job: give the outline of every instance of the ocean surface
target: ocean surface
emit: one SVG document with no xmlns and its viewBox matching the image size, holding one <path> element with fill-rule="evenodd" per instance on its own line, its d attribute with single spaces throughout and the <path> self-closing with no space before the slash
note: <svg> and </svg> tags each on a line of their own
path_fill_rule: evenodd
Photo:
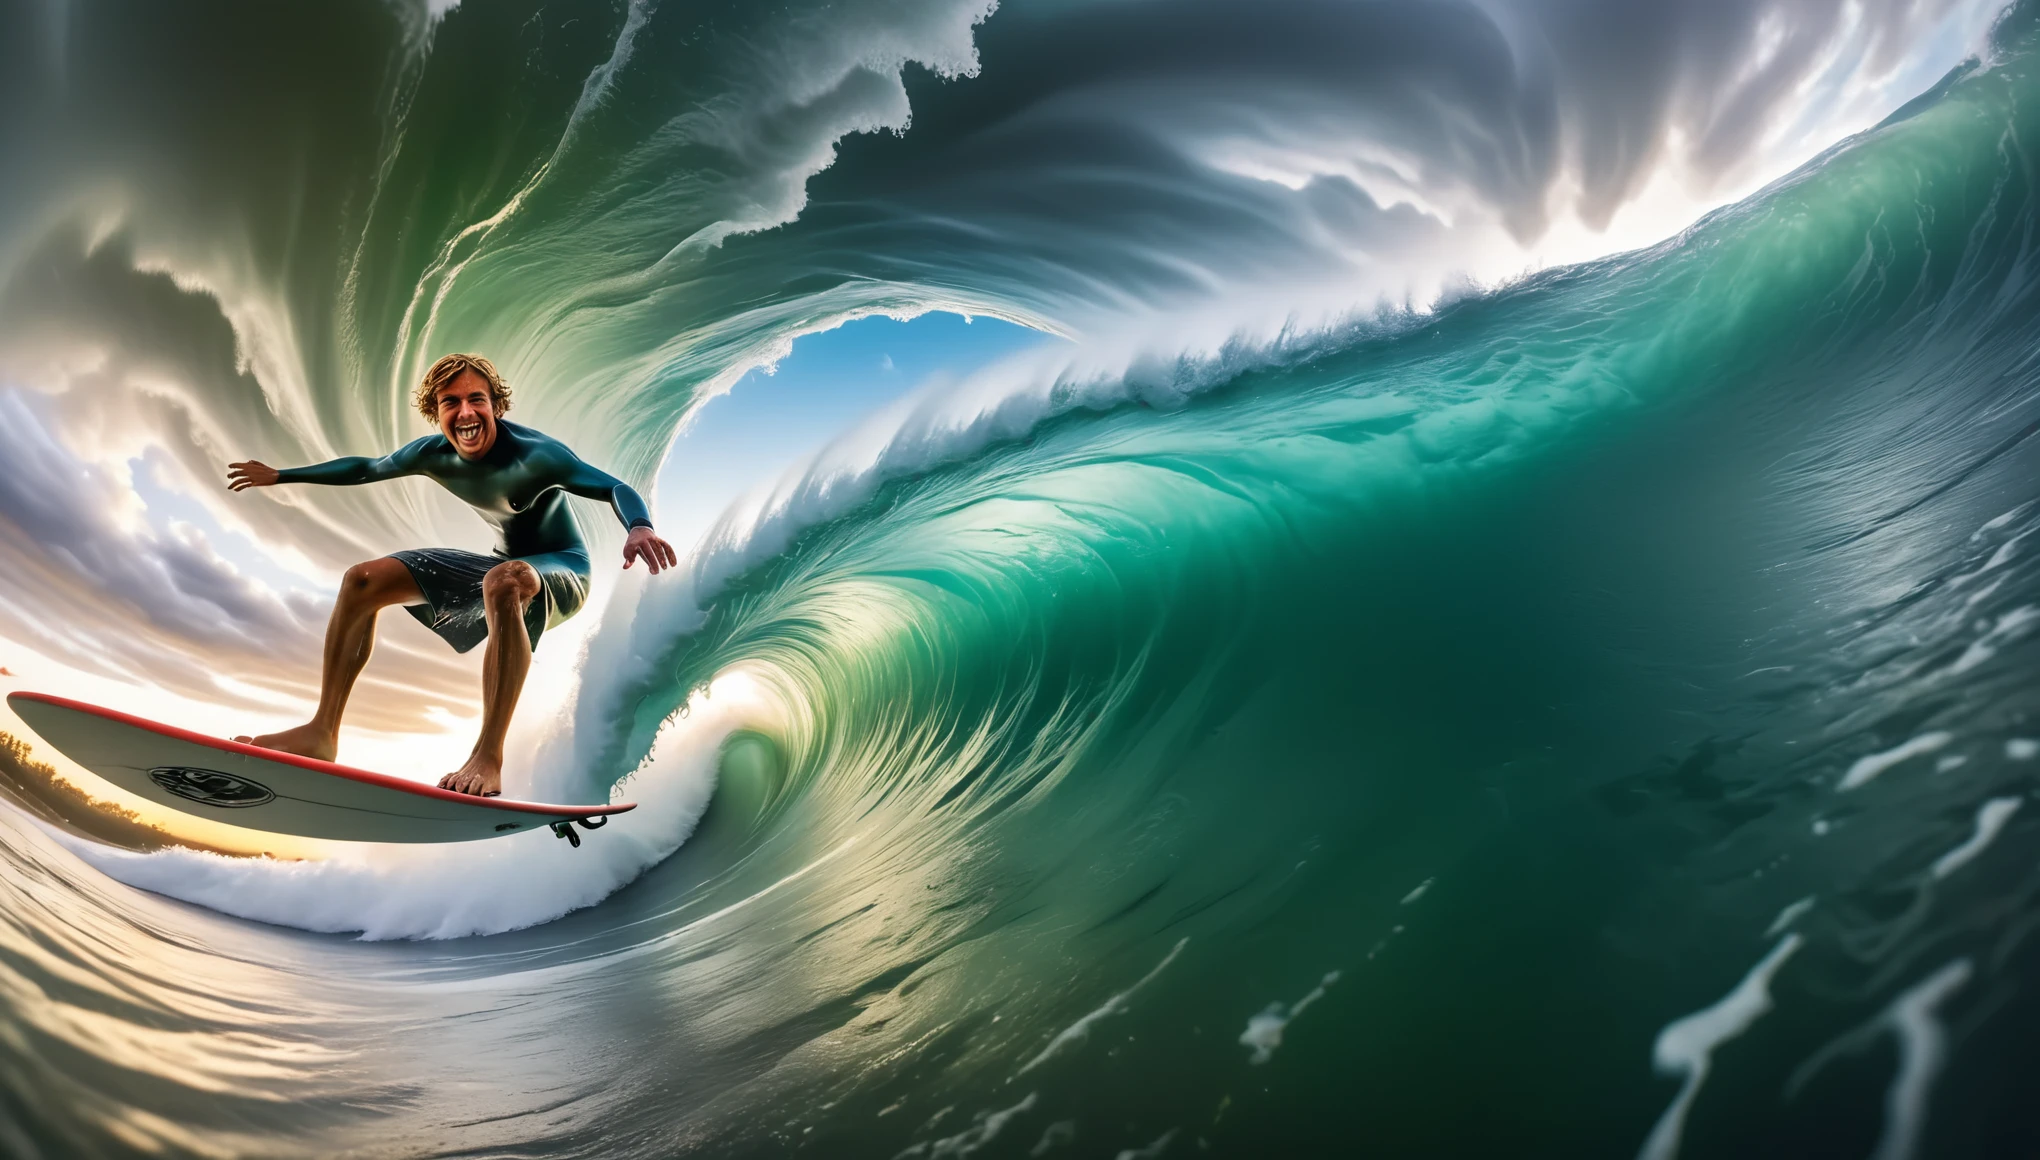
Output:
<svg viewBox="0 0 2040 1160">
<path fill-rule="evenodd" d="M 2040 19 L 2026 6 L 2000 23 L 1990 50 L 1880 124 L 1657 247 L 1200 353 L 1075 365 L 1024 352 L 960 390 L 922 395 L 724 517 L 675 582 L 619 596 L 590 642 L 568 718 L 547 739 L 535 794 L 642 803 L 576 852 L 544 835 L 297 862 L 109 850 L 0 809 L 0 1152 L 9 1156 L 194 1155 L 1035 1157 L 1266 1156 L 2008 1157 L 2040 1154 L 2040 858 Z M 45 40 L 19 40 L 5 147 L 102 176 L 131 233 L 45 220 L 11 261 L 6 310 L 75 336 L 165 317 L 153 350 L 238 385 L 205 405 L 281 415 L 350 448 L 404 429 L 403 385 L 438 349 L 500 349 L 521 368 L 520 416 L 642 480 L 720 374 L 834 318 L 948 309 L 1052 328 L 1091 293 L 1086 263 L 1142 263 L 1158 299 L 1186 273 L 1133 224 L 1002 255 L 1001 221 L 967 212 L 1047 126 L 998 66 L 1041 49 L 1027 14 L 896 4 L 848 47 L 774 6 L 632 3 L 555 19 L 534 3 L 469 4 L 435 16 L 372 5 L 75 5 L 61 28 L 69 105 L 38 106 Z M 263 263 L 246 271 L 147 221 L 207 222 Z M 743 94 L 794 67 L 818 78 L 802 103 L 747 103 Z M 1080 72 L 1136 12 L 1105 11 L 1062 62 Z M 1081 148 L 1036 192 L 1046 207 L 1088 196 Z M 937 45 L 893 81 L 889 18 Z M 0 174 L 7 205 L 33 204 L 38 171 Z"/>
</svg>

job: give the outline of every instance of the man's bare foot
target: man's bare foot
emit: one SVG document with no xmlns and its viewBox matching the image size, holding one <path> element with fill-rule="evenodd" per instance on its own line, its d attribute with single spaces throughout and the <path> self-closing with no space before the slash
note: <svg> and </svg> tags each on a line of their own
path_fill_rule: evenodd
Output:
<svg viewBox="0 0 2040 1160">
<path fill-rule="evenodd" d="M 501 759 L 476 753 L 471 755 L 460 771 L 444 776 L 438 783 L 440 788 L 478 796 L 499 796 L 501 791 Z"/>
<path fill-rule="evenodd" d="M 234 741 L 325 761 L 333 761 L 337 754 L 337 737 L 314 723 L 309 723 L 272 734 L 234 737 Z"/>
</svg>

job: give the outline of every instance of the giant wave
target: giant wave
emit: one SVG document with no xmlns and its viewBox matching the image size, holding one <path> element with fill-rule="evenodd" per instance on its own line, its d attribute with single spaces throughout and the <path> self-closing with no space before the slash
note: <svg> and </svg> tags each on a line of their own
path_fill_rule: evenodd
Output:
<svg viewBox="0 0 2040 1160">
<path fill-rule="evenodd" d="M 436 342 L 500 342 L 524 353 L 534 410 L 649 466 L 698 402 L 798 334 L 866 312 L 985 311 L 1078 336 L 904 401 L 731 510 L 701 544 L 679 584 L 619 596 L 588 643 L 578 690 L 530 776 L 563 793 L 629 792 L 648 803 L 577 854 L 539 834 L 450 851 L 359 850 L 320 863 L 114 852 L 0 816 L 6 994 L 0 1090 L 22 1152 L 198 1151 L 1048 1155 L 1063 1149 L 1331 1155 L 1359 1140 L 1390 1154 L 1622 1153 L 1823 1148 L 1881 1155 L 2009 1155 L 2031 1136 L 1999 1079 L 2029 1067 L 2037 528 L 2033 9 L 1998 23 L 1989 52 L 1871 129 L 1665 243 L 1484 288 L 1207 324 L 1186 305 L 1188 340 L 1143 309 L 1085 333 L 1106 291 L 1071 250 L 1025 250 L 1009 266 L 973 242 L 1000 214 L 934 185 L 928 204 L 881 195 L 889 166 L 831 152 L 990 148 L 912 99 L 905 61 L 954 77 L 978 67 L 983 6 L 899 6 L 861 30 L 794 26 L 741 64 L 659 46 L 660 14 L 631 4 L 601 31 L 561 32 L 561 89 L 512 112 L 571 108 L 564 123 L 508 120 L 547 145 L 529 173 L 459 151 L 480 109 L 461 91 L 440 92 L 460 8 L 433 25 L 402 25 L 403 141 L 375 140 L 373 196 L 330 212 L 360 223 L 409 206 L 466 223 L 434 240 L 364 228 L 346 270 L 359 385 L 402 380 L 358 361 L 372 350 L 405 371 Z M 100 298 L 197 294 L 240 321 L 220 334 L 280 441 L 380 437 L 398 414 L 380 385 L 341 397 L 274 369 L 316 362 L 241 337 L 323 332 L 235 315 L 236 290 L 133 242 L 133 267 L 82 247 Z M 1266 205 L 1216 204 L 1205 250 L 1182 238 L 1139 253 L 1081 254 L 1141 271 L 1112 293 L 1162 303 L 1275 239 Z M 667 224 L 656 259 L 602 246 L 614 266 L 566 267 L 569 234 L 625 230 L 683 179 L 701 220 Z M 605 138 L 641 90 L 719 84 L 727 95 L 628 149 Z M 1406 45 L 1482 42 L 1477 9 L 1439 5 Z M 410 509 L 332 509 L 330 554 Z M 237 924 L 151 895 L 119 892 L 87 868 L 214 910 L 372 943 Z M 1068 128 L 1047 109 L 984 113 L 1011 140 Z M 537 285 L 535 316 L 466 286 Z M 475 186 L 400 180 L 404 166 L 445 165 Z M 717 149 L 769 149 L 743 167 L 699 163 Z M 181 270 L 177 287 L 149 281 L 151 261 Z M 645 75 L 642 59 L 702 67 Z"/>
</svg>

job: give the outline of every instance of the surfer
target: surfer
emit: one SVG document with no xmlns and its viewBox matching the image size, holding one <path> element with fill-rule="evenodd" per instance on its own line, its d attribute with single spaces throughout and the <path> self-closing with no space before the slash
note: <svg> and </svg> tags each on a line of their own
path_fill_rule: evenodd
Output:
<svg viewBox="0 0 2040 1160">
<path fill-rule="evenodd" d="M 678 562 L 672 546 L 654 532 L 645 502 L 630 486 L 582 461 L 565 445 L 533 429 L 504 421 L 511 394 L 489 359 L 466 353 L 441 357 L 426 373 L 414 399 L 420 412 L 440 430 L 381 458 L 351 457 L 281 471 L 254 460 L 229 464 L 229 488 L 236 491 L 285 483 L 353 485 L 414 475 L 429 477 L 468 504 L 499 533 L 493 556 L 442 548 L 403 550 L 347 569 L 326 632 L 320 702 L 310 722 L 276 733 L 235 740 L 330 762 L 337 754 L 338 731 L 348 697 L 372 650 L 376 619 L 382 608 L 399 604 L 462 653 L 487 639 L 483 673 L 483 719 L 479 737 L 464 766 L 439 781 L 442 788 L 486 797 L 500 793 L 504 738 L 541 633 L 574 615 L 584 603 L 591 572 L 589 557 L 563 494 L 607 501 L 628 533 L 622 552 L 625 569 L 641 558 L 654 575 Z"/>
</svg>

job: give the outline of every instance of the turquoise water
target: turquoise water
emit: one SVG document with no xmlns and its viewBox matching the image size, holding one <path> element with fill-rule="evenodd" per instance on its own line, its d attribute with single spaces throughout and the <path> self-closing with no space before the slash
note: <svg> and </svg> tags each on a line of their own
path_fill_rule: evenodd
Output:
<svg viewBox="0 0 2040 1160">
<path fill-rule="evenodd" d="M 1005 395 L 906 414 L 870 454 L 787 481 L 778 504 L 731 519 L 680 587 L 646 594 L 593 643 L 559 754 L 572 791 L 647 799 L 643 825 L 593 838 L 565 900 L 467 910 L 439 879 L 368 867 L 324 910 L 284 867 L 196 871 L 197 861 L 85 860 L 11 813 L 0 817 L 0 1144 L 21 1156 L 134 1151 L 506 1155 L 1583 1155 L 2012 1156 L 2040 1147 L 2023 1095 L 2035 1067 L 2036 818 L 2040 333 L 2031 157 L 2040 92 L 2030 10 L 2001 25 L 1993 55 L 1780 183 L 1653 249 L 1548 272 L 1439 307 L 1219 354 L 1027 379 Z M 646 471 L 727 362 L 847 312 L 965 308 L 1043 324 L 1082 295 L 882 186 L 950 128 L 846 141 L 795 225 L 699 247 L 694 231 L 775 194 L 710 163 L 709 132 L 633 133 L 633 115 L 742 78 L 682 24 L 635 5 L 525 43 L 507 7 L 450 15 L 429 58 L 391 52 L 389 72 L 281 79 L 282 170 L 205 131 L 204 89 L 159 115 L 218 162 L 163 194 L 221 203 L 282 260 L 303 359 L 350 388 L 305 396 L 323 425 L 370 439 L 398 420 L 408 371 L 440 346 L 506 349 L 533 387 L 521 416 Z M 116 244 L 67 265 L 56 233 L 49 265 L 104 277 L 48 311 L 144 311 Z M 269 19 L 312 43 L 415 35 L 381 12 L 240 16 L 250 44 Z M 461 58 L 517 45 L 562 64 L 505 94 L 459 83 Z M 111 60 L 176 30 L 135 24 L 72 30 Z M 455 224 L 528 191 L 515 214 L 464 235 Z M 585 68 L 626 42 L 639 67 Z"/>
</svg>

